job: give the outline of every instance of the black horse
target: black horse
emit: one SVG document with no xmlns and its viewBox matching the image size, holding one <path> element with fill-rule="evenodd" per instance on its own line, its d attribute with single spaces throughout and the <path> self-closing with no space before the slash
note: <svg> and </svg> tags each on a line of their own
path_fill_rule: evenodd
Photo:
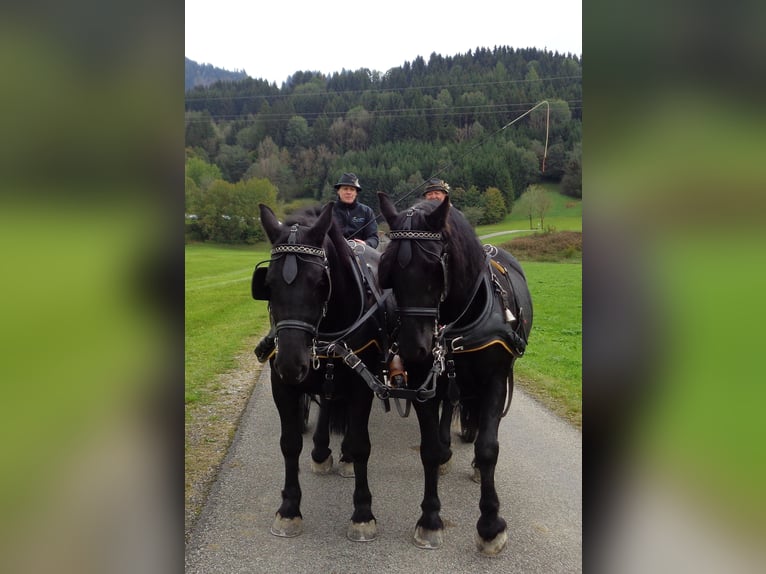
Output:
<svg viewBox="0 0 766 574">
<path fill-rule="evenodd" d="M 272 258 L 267 269 L 256 269 L 253 284 L 266 293 L 277 337 L 277 349 L 270 359 L 272 394 L 280 416 L 281 426 L 280 444 L 285 463 L 285 481 L 280 505 L 271 529 L 272 534 L 285 537 L 297 536 L 302 532 L 301 491 L 298 476 L 298 460 L 302 449 L 303 399 L 306 395 L 320 395 L 322 400 L 312 453 L 312 469 L 332 467 L 328 427 L 344 433 L 341 449 L 344 456 L 352 460 L 355 483 L 353 498 L 354 509 L 347 535 L 353 541 L 369 541 L 377 536 L 376 520 L 372 512 L 367 467 L 371 447 L 367 428 L 374 393 L 349 366 L 360 360 L 367 365 L 381 366 L 386 310 L 392 303 L 378 287 L 375 275 L 380 254 L 365 245 L 348 243 L 332 219 L 333 201 L 321 209 L 311 208 L 280 223 L 268 206 L 260 205 L 261 223 L 272 245 Z M 265 273 L 258 279 L 259 270 Z"/>
<path fill-rule="evenodd" d="M 493 556 L 503 550 L 508 538 L 506 521 L 499 515 L 499 501 L 493 476 L 499 453 L 498 426 L 509 406 L 513 388 L 513 367 L 515 360 L 523 354 L 532 324 L 532 301 L 521 266 L 510 254 L 494 247 L 483 247 L 469 223 L 459 211 L 451 207 L 449 201 L 426 200 L 400 213 L 386 194 L 378 193 L 382 213 L 390 227 L 391 242 L 382 255 L 379 278 L 381 286 L 393 289 L 399 318 L 398 349 L 409 375 L 408 387 L 421 399 L 413 401 L 418 418 L 421 435 L 420 454 L 425 476 L 425 488 L 414 536 L 416 546 L 430 548 L 442 546 L 444 525 L 439 514 L 441 505 L 438 495 L 439 466 L 451 458 L 448 427 L 439 423 L 439 404 L 445 400 L 459 406 L 463 437 L 474 440 L 474 465 L 480 476 L 481 490 L 476 541 L 479 552 Z M 432 387 L 436 392 L 424 393 Z"/>
</svg>

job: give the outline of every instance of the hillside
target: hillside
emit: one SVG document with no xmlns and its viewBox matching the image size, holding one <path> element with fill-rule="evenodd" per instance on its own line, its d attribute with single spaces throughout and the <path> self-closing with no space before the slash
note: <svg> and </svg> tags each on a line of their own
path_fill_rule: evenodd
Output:
<svg viewBox="0 0 766 574">
<path fill-rule="evenodd" d="M 219 81 L 238 81 L 248 77 L 244 71 L 231 71 L 216 67 L 209 64 L 200 64 L 185 57 L 185 91 L 188 91 L 198 86 L 204 87 L 209 86 Z"/>
<path fill-rule="evenodd" d="M 196 87 L 186 92 L 186 213 L 197 214 L 208 223 L 197 230 L 200 240 L 217 235 L 233 242 L 256 236 L 258 229 L 243 229 L 232 223 L 223 231 L 222 215 L 252 218 L 244 199 L 264 192 L 275 196 L 274 208 L 300 200 L 326 201 L 334 197 L 333 185 L 344 171 L 358 174 L 361 184 L 359 202 L 377 205 L 377 191 L 384 190 L 400 204 L 418 196 L 418 185 L 437 174 L 451 185 L 453 202 L 462 209 L 473 208 L 474 219 L 488 223 L 501 219 L 531 184 L 559 184 L 563 193 L 574 198 L 581 198 L 582 64 L 580 57 L 535 49 L 501 47 L 476 49 L 459 55 L 419 57 L 383 74 L 365 68 L 326 75 L 318 72 L 296 72 L 281 86 L 253 77 Z"/>
</svg>

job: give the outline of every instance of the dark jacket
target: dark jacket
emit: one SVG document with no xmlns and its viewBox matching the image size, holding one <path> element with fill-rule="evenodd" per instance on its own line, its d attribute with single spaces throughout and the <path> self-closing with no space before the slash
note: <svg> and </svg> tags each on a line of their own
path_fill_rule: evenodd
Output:
<svg viewBox="0 0 766 574">
<path fill-rule="evenodd" d="M 377 248 L 379 243 L 378 234 L 377 235 L 378 228 L 373 210 L 368 206 L 357 201 L 351 204 L 348 204 L 338 201 L 333 211 L 334 218 L 340 227 L 345 238 L 350 239 L 361 239 L 368 245 L 373 248 Z"/>
</svg>

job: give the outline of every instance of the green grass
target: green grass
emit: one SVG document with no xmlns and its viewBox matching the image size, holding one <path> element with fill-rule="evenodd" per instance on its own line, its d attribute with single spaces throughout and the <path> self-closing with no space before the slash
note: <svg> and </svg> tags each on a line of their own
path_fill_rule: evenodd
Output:
<svg viewBox="0 0 766 574">
<path fill-rule="evenodd" d="M 539 184 L 547 191 L 552 204 L 550 209 L 544 218 L 544 228 L 550 227 L 560 231 L 582 231 L 582 200 L 565 196 L 558 192 L 559 186 L 555 184 Z M 533 218 L 533 224 L 534 230 L 530 230 L 529 219 L 524 213 L 512 212 L 502 222 L 490 225 L 477 226 L 476 231 L 479 236 L 503 231 L 522 230 L 529 232 L 538 231 L 539 218 Z M 485 240 L 489 243 L 497 244 L 508 240 L 508 236 L 498 236 Z M 517 236 L 521 234 L 513 234 Z"/>
<path fill-rule="evenodd" d="M 581 263 L 549 263 L 522 261 L 533 300 L 534 318 L 527 351 L 524 356 L 517 361 L 515 369 L 516 380 L 522 387 L 561 415 L 578 426 L 582 425 L 582 294 L 581 290 L 582 268 Z"/>
<path fill-rule="evenodd" d="M 185 381 L 185 403 L 205 403 L 211 400 L 211 394 L 215 389 L 211 386 L 217 375 L 236 366 L 234 358 L 243 348 L 247 340 L 265 333 L 268 329 L 268 316 L 265 302 L 253 300 L 250 293 L 250 282 L 255 264 L 269 257 L 267 244 L 243 247 L 213 245 L 189 244 L 185 250 Z"/>
<path fill-rule="evenodd" d="M 691 238 L 664 240 L 655 261 L 654 275 L 650 277 L 658 301 L 656 321 L 664 343 L 662 352 L 652 360 L 655 378 L 648 387 L 653 391 L 637 425 L 639 440 L 645 458 L 688 483 L 701 503 L 722 511 L 749 535 L 766 533 L 766 498 L 763 487 L 766 482 L 766 453 L 764 449 L 766 389 L 760 359 L 763 355 L 762 326 L 766 317 L 761 301 L 766 290 L 766 260 L 762 232 L 734 234 L 734 239 L 711 233 L 706 228 Z"/>
</svg>

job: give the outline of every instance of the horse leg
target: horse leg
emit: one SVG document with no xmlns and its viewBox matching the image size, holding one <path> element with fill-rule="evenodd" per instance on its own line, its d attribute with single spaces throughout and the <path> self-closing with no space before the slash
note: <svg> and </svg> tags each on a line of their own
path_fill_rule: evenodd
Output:
<svg viewBox="0 0 766 574">
<path fill-rule="evenodd" d="M 434 398 L 423 403 L 415 401 L 414 405 L 418 419 L 421 435 L 420 456 L 424 471 L 424 495 L 421 504 L 422 513 L 416 524 L 414 535 L 414 544 L 420 548 L 429 549 L 439 548 L 443 543 L 443 535 L 444 525 L 439 514 L 441 505 L 438 495 L 439 464 L 443 456 L 443 447 L 439 435 L 439 401 Z"/>
<path fill-rule="evenodd" d="M 348 445 L 348 433 L 345 433 L 341 445 L 341 456 L 339 460 L 339 467 L 338 472 L 341 477 L 348 478 L 352 478 L 355 476 L 354 465 L 354 461 L 353 457 L 350 453 L 350 449 Z"/>
<path fill-rule="evenodd" d="M 330 437 L 329 423 L 330 415 L 330 408 L 323 396 L 320 401 L 319 411 L 315 431 L 312 438 L 314 447 L 311 452 L 311 470 L 316 474 L 326 475 L 332 470 L 333 464 L 332 452 L 329 447 Z"/>
<path fill-rule="evenodd" d="M 273 535 L 283 537 L 292 537 L 300 535 L 303 529 L 300 505 L 302 494 L 298 478 L 299 464 L 299 457 L 303 444 L 301 429 L 302 423 L 301 393 L 294 387 L 287 387 L 272 370 L 272 395 L 279 413 L 281 426 L 280 445 L 284 461 L 285 471 L 285 479 L 282 491 L 282 501 L 270 530 Z"/>
<path fill-rule="evenodd" d="M 454 407 L 449 399 L 445 399 L 441 401 L 441 413 L 439 421 L 439 439 L 441 446 L 442 456 L 440 460 L 439 473 L 442 475 L 447 473 L 451 466 L 452 455 L 451 446 L 451 428 L 454 411 Z"/>
<path fill-rule="evenodd" d="M 477 524 L 477 532 L 475 540 L 478 550 L 485 555 L 496 555 L 504 549 L 508 540 L 507 525 L 504 519 L 499 516 L 499 500 L 495 486 L 494 476 L 499 452 L 498 430 L 506 394 L 506 380 L 494 374 L 488 382 L 487 390 L 480 403 L 479 427 L 474 449 L 475 459 L 475 467 L 479 470 L 481 489 L 479 505 L 481 514 Z"/>
<path fill-rule="evenodd" d="M 377 538 L 377 524 L 371 508 L 372 498 L 368 481 L 368 463 L 371 450 L 368 427 L 373 398 L 373 394 L 367 388 L 357 384 L 356 392 L 352 392 L 349 405 L 349 425 L 343 441 L 348 453 L 353 461 L 353 474 L 355 481 L 353 499 L 354 509 L 347 532 L 347 536 L 351 541 L 364 542 L 373 540 Z"/>
</svg>

